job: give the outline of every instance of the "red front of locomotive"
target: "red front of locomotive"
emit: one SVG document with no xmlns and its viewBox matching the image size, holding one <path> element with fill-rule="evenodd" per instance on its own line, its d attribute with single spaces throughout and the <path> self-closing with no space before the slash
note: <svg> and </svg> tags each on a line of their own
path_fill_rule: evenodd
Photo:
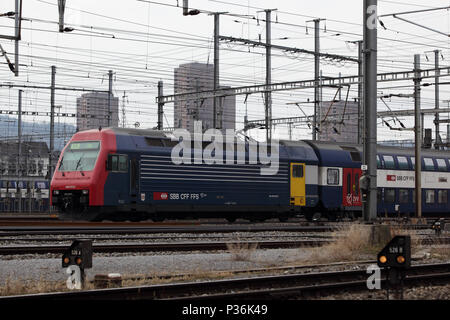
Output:
<svg viewBox="0 0 450 320">
<path fill-rule="evenodd" d="M 51 191 L 50 196 L 52 205 L 56 207 L 62 217 L 79 218 L 89 218 L 88 215 L 99 213 L 104 203 L 104 187 L 108 173 L 106 169 L 106 161 L 109 153 L 115 153 L 116 149 L 116 137 L 114 132 L 108 128 L 104 130 L 91 130 L 79 132 L 75 134 L 63 150 L 57 163 L 51 183 Z"/>
</svg>

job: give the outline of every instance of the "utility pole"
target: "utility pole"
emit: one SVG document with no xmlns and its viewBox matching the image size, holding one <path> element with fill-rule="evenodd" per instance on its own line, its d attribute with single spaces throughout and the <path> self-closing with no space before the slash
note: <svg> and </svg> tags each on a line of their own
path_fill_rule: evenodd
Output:
<svg viewBox="0 0 450 320">
<path fill-rule="evenodd" d="M 440 74 L 439 65 L 439 57 L 440 51 L 438 50 L 434 50 L 435 56 L 435 70 L 436 68 L 435 75 L 435 109 L 438 110 L 439 108 L 439 93 L 440 95 L 439 88 L 439 78 Z M 435 149 L 439 150 L 441 141 L 440 140 L 440 136 L 439 113 L 436 113 L 435 116 Z"/>
<path fill-rule="evenodd" d="M 126 119 L 125 116 L 125 98 L 127 98 L 126 93 L 124 90 L 123 96 L 122 99 L 123 97 L 122 104 L 122 128 L 125 128 Z"/>
<path fill-rule="evenodd" d="M 214 15 L 214 85 L 213 87 L 215 94 L 219 87 L 219 41 L 220 13 L 216 12 Z M 213 128 L 215 129 L 219 127 L 219 125 L 217 122 L 217 109 L 219 100 L 218 97 L 213 97 Z"/>
<path fill-rule="evenodd" d="M 20 9 L 21 3 L 18 2 L 22 0 L 15 0 L 15 58 L 14 73 L 16 77 L 19 76 L 19 43 L 20 37 L 21 11 Z"/>
<path fill-rule="evenodd" d="M 364 65 L 363 59 L 364 55 L 362 54 L 363 46 L 363 41 L 357 41 L 358 47 L 358 80 L 359 78 L 358 87 L 358 118 L 357 122 L 358 126 L 357 133 L 358 135 L 357 140 L 358 144 L 362 144 L 363 141 L 362 136 L 363 131 L 364 133 L 362 122 L 363 118 L 362 116 L 364 111 L 363 108 L 364 104 L 363 97 L 363 81 L 364 77 L 363 72 L 363 63 Z"/>
<path fill-rule="evenodd" d="M 363 212 L 364 220 L 368 222 L 374 220 L 377 215 L 377 145 L 377 21 L 377 0 L 364 0 L 364 4 L 363 8 L 364 12 L 363 16 L 364 34 L 364 99 L 365 133 L 363 159 L 363 164 L 367 166 L 367 174 L 369 178 L 367 200 L 363 206 Z"/>
<path fill-rule="evenodd" d="M 314 96 L 314 110 L 312 134 L 312 138 L 314 141 L 317 140 L 317 115 L 319 111 L 320 90 L 319 85 L 320 87 L 320 74 L 319 76 L 320 68 L 320 23 L 321 19 L 314 20 L 315 28 L 315 51 L 314 60 L 315 64 L 314 71 L 315 76 L 314 77 L 315 81 Z"/>
<path fill-rule="evenodd" d="M 59 32 L 64 32 L 64 18 L 65 6 L 66 0 L 58 0 L 58 4 L 59 18 Z"/>
<path fill-rule="evenodd" d="M 50 142 L 49 163 L 48 172 L 49 182 L 51 182 L 53 174 L 53 161 L 54 139 L 54 121 L 55 99 L 55 81 L 56 67 L 52 65 L 51 70 L 51 97 L 50 104 L 51 102 L 50 108 L 51 106 L 50 117 Z"/>
<path fill-rule="evenodd" d="M 110 69 L 108 73 L 109 81 L 108 98 L 108 127 L 112 126 L 111 125 L 111 107 L 112 89 L 112 81 L 113 71 L 111 70 Z"/>
<path fill-rule="evenodd" d="M 415 112 L 415 201 L 416 217 L 420 218 L 422 215 L 422 207 L 421 172 L 421 157 L 422 135 L 421 123 L 420 110 L 420 92 L 421 90 L 420 85 L 421 81 L 420 74 L 420 55 L 416 54 L 414 57 L 414 69 L 415 73 L 414 84 L 414 90 Z"/>
<path fill-rule="evenodd" d="M 18 164 L 17 168 L 20 169 L 21 154 L 21 150 L 22 130 L 22 94 L 23 90 L 19 90 L 18 93 L 18 157 L 17 162 L 18 160 Z"/>
<path fill-rule="evenodd" d="M 159 130 L 163 130 L 163 111 L 164 103 L 160 102 L 158 102 L 158 114 L 157 129 Z M 158 81 L 158 97 L 162 97 L 163 95 L 163 81 Z"/>
<path fill-rule="evenodd" d="M 22 121 L 21 117 L 22 105 L 22 90 L 19 90 L 18 95 L 18 152 L 17 165 L 17 169 L 18 183 L 20 179 L 21 159 L 22 158 L 21 151 L 22 145 L 21 141 L 22 139 L 21 134 L 22 136 Z M 21 189 L 19 192 L 18 210 L 19 214 L 22 210 L 21 205 L 22 200 L 21 193 Z"/>
<path fill-rule="evenodd" d="M 266 16 L 266 84 L 268 87 L 271 83 L 271 14 L 272 10 L 268 9 L 265 10 Z M 266 142 L 270 144 L 272 137 L 272 105 L 271 92 L 266 90 L 265 97 L 265 114 L 266 136 Z"/>
</svg>

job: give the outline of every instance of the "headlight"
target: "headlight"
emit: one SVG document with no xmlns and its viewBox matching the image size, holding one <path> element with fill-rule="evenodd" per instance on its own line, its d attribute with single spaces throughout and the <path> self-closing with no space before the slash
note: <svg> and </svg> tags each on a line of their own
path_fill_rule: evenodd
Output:
<svg viewBox="0 0 450 320">
<path fill-rule="evenodd" d="M 82 193 L 83 195 L 87 195 L 89 192 L 89 190 L 83 190 Z"/>
<path fill-rule="evenodd" d="M 59 190 L 53 190 L 53 194 L 55 195 L 59 195 Z"/>
</svg>

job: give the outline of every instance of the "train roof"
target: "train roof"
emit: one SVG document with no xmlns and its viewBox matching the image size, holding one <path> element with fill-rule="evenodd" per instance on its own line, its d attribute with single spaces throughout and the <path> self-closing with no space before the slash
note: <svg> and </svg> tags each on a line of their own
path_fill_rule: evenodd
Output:
<svg viewBox="0 0 450 320">
<path fill-rule="evenodd" d="M 314 150 L 310 145 L 303 141 L 302 141 L 279 140 L 280 145 L 284 147 L 290 159 L 295 161 L 296 159 L 301 160 L 308 162 L 314 163 L 318 163 L 318 159 L 316 154 Z"/>
<path fill-rule="evenodd" d="M 345 165 L 351 167 L 355 167 L 359 166 L 362 159 L 363 146 L 359 144 L 332 142 L 318 141 L 304 141 L 309 144 L 315 149 L 323 166 L 340 166 Z M 415 152 L 414 148 L 389 146 L 377 145 L 377 154 L 412 156 L 414 156 Z M 422 157 L 446 158 L 450 158 L 450 151 L 444 150 L 426 149 L 422 148 L 421 153 Z"/>
<path fill-rule="evenodd" d="M 318 156 L 321 166 L 325 166 L 336 167 L 344 165 L 348 167 L 359 167 L 361 162 L 362 156 L 362 149 L 360 145 L 347 143 L 330 142 L 320 141 L 304 141 L 308 144 L 314 149 Z"/>
<path fill-rule="evenodd" d="M 401 147 L 385 146 L 381 146 L 379 145 L 377 149 L 377 150 L 379 154 L 402 155 L 414 156 L 415 150 L 414 148 Z M 421 152 L 422 157 L 424 156 L 440 158 L 438 157 L 450 157 L 450 152 L 449 150 L 445 150 L 427 149 L 423 148 L 422 147 Z"/>
<path fill-rule="evenodd" d="M 168 137 L 166 133 L 162 131 L 158 130 L 148 129 L 144 129 L 124 128 L 112 127 L 104 128 L 105 129 L 109 129 L 113 131 L 114 133 L 122 135 L 139 136 L 151 137 L 156 138 L 166 138 Z"/>
</svg>

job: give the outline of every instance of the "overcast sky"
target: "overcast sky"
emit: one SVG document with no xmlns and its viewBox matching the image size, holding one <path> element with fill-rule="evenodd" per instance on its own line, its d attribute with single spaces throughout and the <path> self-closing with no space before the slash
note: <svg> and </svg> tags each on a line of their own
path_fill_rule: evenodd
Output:
<svg viewBox="0 0 450 320">
<path fill-rule="evenodd" d="M 271 0 L 189 0 L 190 7 L 200 9 L 203 13 L 199 15 L 184 17 L 181 9 L 175 6 L 183 0 L 164 0 L 145 2 L 134 0 L 66 0 L 65 25 L 76 29 L 70 33 L 57 33 L 58 12 L 55 0 L 26 0 L 23 5 L 22 40 L 20 44 L 20 77 L 14 77 L 0 56 L 0 83 L 48 85 L 50 81 L 50 66 L 55 65 L 57 69 L 57 85 L 107 90 L 107 71 L 114 70 L 114 94 L 120 98 L 120 108 L 125 91 L 126 126 L 131 127 L 138 121 L 142 129 L 156 126 L 156 88 L 158 80 L 164 80 L 165 94 L 173 94 L 173 70 L 180 64 L 195 61 L 205 63 L 213 63 L 213 17 L 206 12 L 227 12 L 232 15 L 221 15 L 220 35 L 265 41 L 265 14 L 257 11 L 264 9 L 279 9 L 272 14 L 272 42 L 285 46 L 314 50 L 313 18 L 327 19 L 321 24 L 321 52 L 357 57 L 356 46 L 350 42 L 362 39 L 362 0 L 275 1 Z M 379 27 L 378 72 L 412 70 L 414 53 L 422 54 L 422 68 L 432 68 L 434 64 L 432 50 L 442 49 L 441 66 L 450 65 L 450 40 L 446 36 L 411 25 L 391 17 L 382 18 L 387 30 Z M 265 83 L 265 58 L 263 49 L 221 42 L 220 67 L 221 85 L 240 86 Z M 287 53 L 273 50 L 272 82 L 314 79 L 314 56 Z M 313 90 L 296 90 L 273 94 L 273 117 L 302 116 L 301 110 L 287 103 L 313 100 Z M 379 0 L 379 14 L 450 6 L 450 1 L 437 0 L 419 1 L 383 1 Z M 244 103 L 245 96 L 238 96 L 236 118 L 238 129 L 242 128 L 245 114 L 251 120 L 265 118 L 262 95 L 254 94 Z M 450 14 L 448 10 L 407 15 L 412 20 L 445 33 L 450 33 Z M 49 111 L 49 90 L 25 89 L 24 94 L 24 111 Z M 322 62 L 323 76 L 353 75 L 358 73 L 355 64 Z M 56 104 L 62 106 L 62 112 L 75 112 L 77 91 L 58 91 Z M 0 109 L 17 110 L 17 89 L 0 88 Z M 412 93 L 412 81 L 378 84 L 380 93 Z M 412 132 L 389 131 L 380 121 L 378 140 L 395 139 L 412 139 Z M 387 102 L 392 109 L 413 109 L 413 99 L 397 99 Z M 422 108 L 434 108 L 433 87 L 423 88 Z M 294 131 L 294 139 L 310 139 L 312 134 L 305 124 L 299 124 Z M 0 34 L 12 35 L 14 22 L 4 16 L 0 21 Z M 173 105 L 166 104 L 164 126 L 173 126 Z M 14 0 L 0 0 L 0 13 L 14 10 Z M 13 60 L 14 45 L 10 40 L 0 39 L 0 43 Z M 275 129 L 274 137 L 287 138 L 287 128 L 280 126 Z M 323 100 L 332 100 L 335 89 L 323 89 Z M 450 92 L 446 86 L 441 87 L 441 101 L 450 99 Z M 263 130 L 252 130 L 251 135 L 260 140 L 264 138 Z M 25 117 L 25 121 L 47 121 L 46 117 Z M 302 111 L 312 114 L 312 104 L 302 104 Z M 356 88 L 351 87 L 350 100 L 357 97 Z M 60 122 L 75 123 L 74 119 L 61 117 Z M 427 117 L 426 126 L 431 128 L 433 117 Z M 379 100 L 378 110 L 386 110 L 386 106 Z M 404 118 L 405 123 L 412 125 L 412 119 Z M 445 136 L 446 129 L 443 125 L 440 132 Z M 9 135 L 3 129 L 0 136 Z"/>
</svg>

